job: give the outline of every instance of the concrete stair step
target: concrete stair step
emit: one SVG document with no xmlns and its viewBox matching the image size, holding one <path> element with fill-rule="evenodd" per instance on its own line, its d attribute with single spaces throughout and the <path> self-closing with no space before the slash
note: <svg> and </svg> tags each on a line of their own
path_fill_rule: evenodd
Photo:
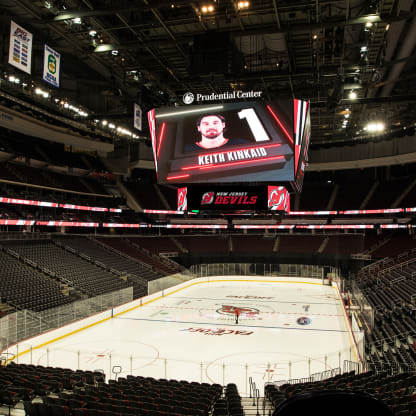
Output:
<svg viewBox="0 0 416 416">
<path fill-rule="evenodd" d="M 272 405 L 270 401 L 261 397 L 260 396 L 258 404 L 259 402 L 258 412 L 257 409 L 257 402 L 255 402 L 254 406 L 253 403 L 254 399 L 245 397 L 241 399 L 241 403 L 244 410 L 244 412 L 245 416 L 267 416 L 271 415 L 273 410 Z M 263 402 L 265 399 L 265 407 L 263 411 Z"/>
</svg>

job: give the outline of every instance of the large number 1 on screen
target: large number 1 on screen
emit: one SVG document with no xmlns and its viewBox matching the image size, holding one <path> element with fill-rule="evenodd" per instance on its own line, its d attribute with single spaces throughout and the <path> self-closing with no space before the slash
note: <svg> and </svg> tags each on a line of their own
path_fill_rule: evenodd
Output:
<svg viewBox="0 0 416 416">
<path fill-rule="evenodd" d="M 246 119 L 247 122 L 256 142 L 269 141 L 270 139 L 260 121 L 256 113 L 253 108 L 248 108 L 242 110 L 238 112 L 239 119 Z"/>
</svg>

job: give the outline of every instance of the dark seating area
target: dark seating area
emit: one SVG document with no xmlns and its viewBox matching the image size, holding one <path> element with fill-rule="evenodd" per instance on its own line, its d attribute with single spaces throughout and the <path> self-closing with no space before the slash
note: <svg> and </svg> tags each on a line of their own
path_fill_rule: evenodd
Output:
<svg viewBox="0 0 416 416">
<path fill-rule="evenodd" d="M 101 134 L 96 134 L 88 125 L 84 124 L 83 128 L 78 128 L 74 126 L 74 123 L 71 123 L 74 113 L 68 111 L 64 118 L 62 113 L 56 111 L 56 110 L 49 107 L 47 111 L 39 107 L 36 109 L 31 105 L 24 105 L 21 101 L 20 103 L 15 100 L 2 96 L 0 100 L 0 105 L 4 106 L 25 114 L 38 120 L 51 125 L 67 129 L 76 134 L 83 136 L 87 136 L 91 139 L 99 141 L 111 141 Z M 40 104 L 34 102 L 35 107 Z M 25 99 L 30 101 L 29 97 L 25 97 Z M 81 120 L 77 120 L 79 125 Z"/>
<path fill-rule="evenodd" d="M 403 373 L 394 375 L 390 375 L 386 372 L 377 373 L 370 371 L 355 375 L 354 372 L 346 373 L 325 380 L 312 382 L 310 381 L 299 383 L 278 385 L 271 383 L 266 384 L 265 389 L 265 397 L 269 399 L 275 408 L 279 407 L 289 398 L 296 397 L 296 395 L 308 392 L 341 391 L 346 391 L 366 393 L 377 399 L 389 407 L 392 411 L 394 415 L 407 416 L 416 414 L 416 402 L 414 399 L 414 393 L 416 386 L 416 377 L 415 373 Z"/>
<path fill-rule="evenodd" d="M 1 179 L 9 180 L 26 184 L 42 186 L 89 194 L 107 195 L 107 193 L 102 185 L 96 180 L 90 178 L 77 176 L 78 175 L 60 173 L 50 170 L 37 168 L 24 164 L 17 163 L 1 162 L 0 175 Z"/>
<path fill-rule="evenodd" d="M 253 252 L 268 253 L 272 252 L 275 242 L 275 238 L 264 238 L 263 236 L 249 235 L 244 236 L 232 236 L 232 251 L 237 252 Z"/>
<path fill-rule="evenodd" d="M 359 253 L 364 251 L 364 234 L 340 234 L 338 235 L 329 237 L 329 240 L 324 249 L 321 253 L 328 255 L 348 255 L 352 253 Z"/>
<path fill-rule="evenodd" d="M 62 291 L 62 284 L 52 279 L 51 277 L 32 267 L 20 260 L 3 251 L 0 251 L 0 278 L 1 282 L 0 289 L 0 296 L 3 302 L 7 303 L 22 309 L 26 309 L 38 311 L 69 303 L 73 300 L 70 296 L 65 296 Z"/>
<path fill-rule="evenodd" d="M 98 372 L 76 370 L 10 363 L 8 366 L 0 368 L 0 378 L 2 385 L 0 399 L 3 405 L 14 407 L 19 401 L 23 401 L 26 415 L 30 416 L 53 415 L 96 416 L 124 415 L 175 416 L 183 415 L 196 416 L 211 416 L 213 408 L 222 395 L 222 386 L 213 384 L 152 378 L 148 377 L 134 376 L 120 377 L 116 380 L 110 380 L 106 384 L 104 373 Z M 227 402 L 234 407 L 234 402 L 230 399 L 235 396 L 229 384 L 225 394 Z M 238 415 L 243 413 L 228 413 Z"/>
<path fill-rule="evenodd" d="M 134 243 L 133 243 L 128 240 L 120 238 L 108 238 L 102 237 L 97 240 L 114 249 L 151 268 L 155 274 L 154 278 L 158 278 L 164 275 L 173 274 L 181 270 L 175 264 L 151 253 Z"/>
<path fill-rule="evenodd" d="M 57 246 L 52 241 L 31 241 L 29 242 L 7 242 L 7 247 L 12 249 L 22 256 L 55 273 L 58 279 L 69 282 L 77 289 L 86 293 L 91 296 L 96 296 L 105 293 L 125 288 L 131 286 L 128 282 L 123 280 L 118 276 L 105 270 L 104 269 L 81 258 L 75 254 L 69 252 Z"/>
<path fill-rule="evenodd" d="M 207 253 L 225 253 L 230 251 L 229 246 L 229 240 L 228 236 L 209 236 L 209 235 L 202 238 L 199 236 L 179 236 L 175 237 L 179 244 L 186 250 L 191 253 L 196 253 L 200 252 Z"/>
<path fill-rule="evenodd" d="M 400 195 L 402 195 L 404 191 L 415 178 L 409 178 L 407 179 L 394 179 L 387 181 L 380 181 L 374 192 L 365 207 L 366 209 L 392 208 L 392 205 Z"/>
<path fill-rule="evenodd" d="M 150 252 L 154 254 L 167 253 L 178 252 L 179 250 L 172 237 L 151 237 L 128 237 L 128 240 L 142 247 Z"/>
<path fill-rule="evenodd" d="M 162 210 L 171 209 L 165 206 L 158 193 L 156 189 L 157 185 L 145 184 L 138 182 L 126 182 L 125 185 L 130 192 L 139 203 L 143 209 L 155 209 Z M 177 210 L 176 207 L 172 209 Z"/>
<path fill-rule="evenodd" d="M 124 275 L 128 275 L 128 280 L 132 282 L 134 290 L 133 294 L 133 298 L 138 298 L 147 295 L 147 287 L 146 282 L 155 278 L 155 273 L 148 268 L 144 267 L 139 263 L 128 258 L 122 256 L 100 244 L 96 240 L 80 237 L 68 237 L 66 238 L 56 238 L 55 241 L 59 241 L 62 245 L 70 247 L 80 253 L 86 255 L 92 259 L 101 263 L 109 269 L 114 269 L 120 272 Z"/>
<path fill-rule="evenodd" d="M 357 281 L 361 289 L 375 313 L 375 326 L 372 330 L 368 330 L 366 347 L 367 351 L 367 357 L 370 367 L 377 370 L 386 366 L 396 371 L 416 371 L 416 352 L 414 340 L 416 336 L 416 258 L 415 253 L 409 253 L 398 258 L 383 262 L 384 267 L 380 264 L 374 267 L 368 267 L 362 270 L 357 277 Z"/>
<path fill-rule="evenodd" d="M 327 210 L 330 199 L 332 193 L 334 188 L 334 184 L 321 184 L 305 183 L 302 192 L 300 196 L 300 203 L 299 210 Z"/>
<path fill-rule="evenodd" d="M 289 235 L 287 236 L 280 236 L 278 246 L 276 247 L 278 252 L 287 253 L 313 253 L 318 251 L 322 244 L 326 236 L 317 236 L 309 235 L 301 236 Z"/>
</svg>

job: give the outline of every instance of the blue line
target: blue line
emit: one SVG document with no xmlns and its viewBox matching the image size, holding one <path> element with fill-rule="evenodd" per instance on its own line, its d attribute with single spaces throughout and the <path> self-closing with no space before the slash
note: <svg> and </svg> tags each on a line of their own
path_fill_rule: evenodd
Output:
<svg viewBox="0 0 416 416">
<path fill-rule="evenodd" d="M 310 331 L 333 332 L 339 332 L 348 333 L 347 330 L 323 329 L 303 328 L 290 328 L 286 327 L 270 326 L 250 325 L 244 324 L 244 326 L 236 324 L 229 324 L 225 323 L 223 324 L 221 323 L 222 326 L 230 326 L 254 328 L 271 329 L 297 330 L 306 331 Z M 117 317 L 113 319 L 145 321 L 153 322 L 176 323 L 190 324 L 203 325 L 219 325 L 219 323 L 213 322 L 208 322 L 210 323 L 205 322 L 183 321 L 170 320 L 170 321 L 154 319 L 138 318 L 130 318 L 126 317 L 126 318 Z"/>
<path fill-rule="evenodd" d="M 284 302 L 286 301 L 282 301 L 264 300 L 260 299 L 230 298 L 209 298 L 189 297 L 171 296 L 170 299 L 198 299 L 203 300 L 226 301 L 251 301 L 255 302 L 257 301 L 267 303 L 276 303 L 304 305 L 304 304 L 325 305 L 333 305 L 337 306 L 338 305 L 333 303 L 327 302 L 311 302 L 307 301 L 303 302 L 297 301 L 290 301 Z M 334 299 L 338 301 L 338 298 Z"/>
</svg>

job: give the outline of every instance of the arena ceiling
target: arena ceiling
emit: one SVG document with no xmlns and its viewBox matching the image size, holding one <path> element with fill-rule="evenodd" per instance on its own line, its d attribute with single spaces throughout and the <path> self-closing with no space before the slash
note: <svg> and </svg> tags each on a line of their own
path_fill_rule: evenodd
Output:
<svg viewBox="0 0 416 416">
<path fill-rule="evenodd" d="M 247 8 L 239 6 L 240 0 L 185 1 L 181 0 L 0 0 L 0 18 L 2 23 L 3 55 L 3 71 L 11 69 L 7 64 L 8 22 L 12 19 L 34 33 L 34 50 L 40 53 L 45 43 L 62 53 L 62 88 L 55 94 L 75 99 L 95 113 L 94 117 L 112 118 L 132 126 L 132 102 L 139 102 L 145 110 L 153 106 L 182 104 L 182 96 L 186 92 L 209 94 L 238 89 L 263 91 L 266 99 L 289 98 L 293 97 L 311 100 L 312 143 L 316 145 L 366 137 L 365 125 L 372 121 L 383 121 L 388 131 L 406 127 L 414 130 L 416 91 L 414 84 L 415 74 L 416 12 L 413 0 L 249 0 Z M 41 56 L 33 62 L 32 77 L 41 81 Z M 358 98 L 348 98 L 353 90 Z"/>
</svg>

